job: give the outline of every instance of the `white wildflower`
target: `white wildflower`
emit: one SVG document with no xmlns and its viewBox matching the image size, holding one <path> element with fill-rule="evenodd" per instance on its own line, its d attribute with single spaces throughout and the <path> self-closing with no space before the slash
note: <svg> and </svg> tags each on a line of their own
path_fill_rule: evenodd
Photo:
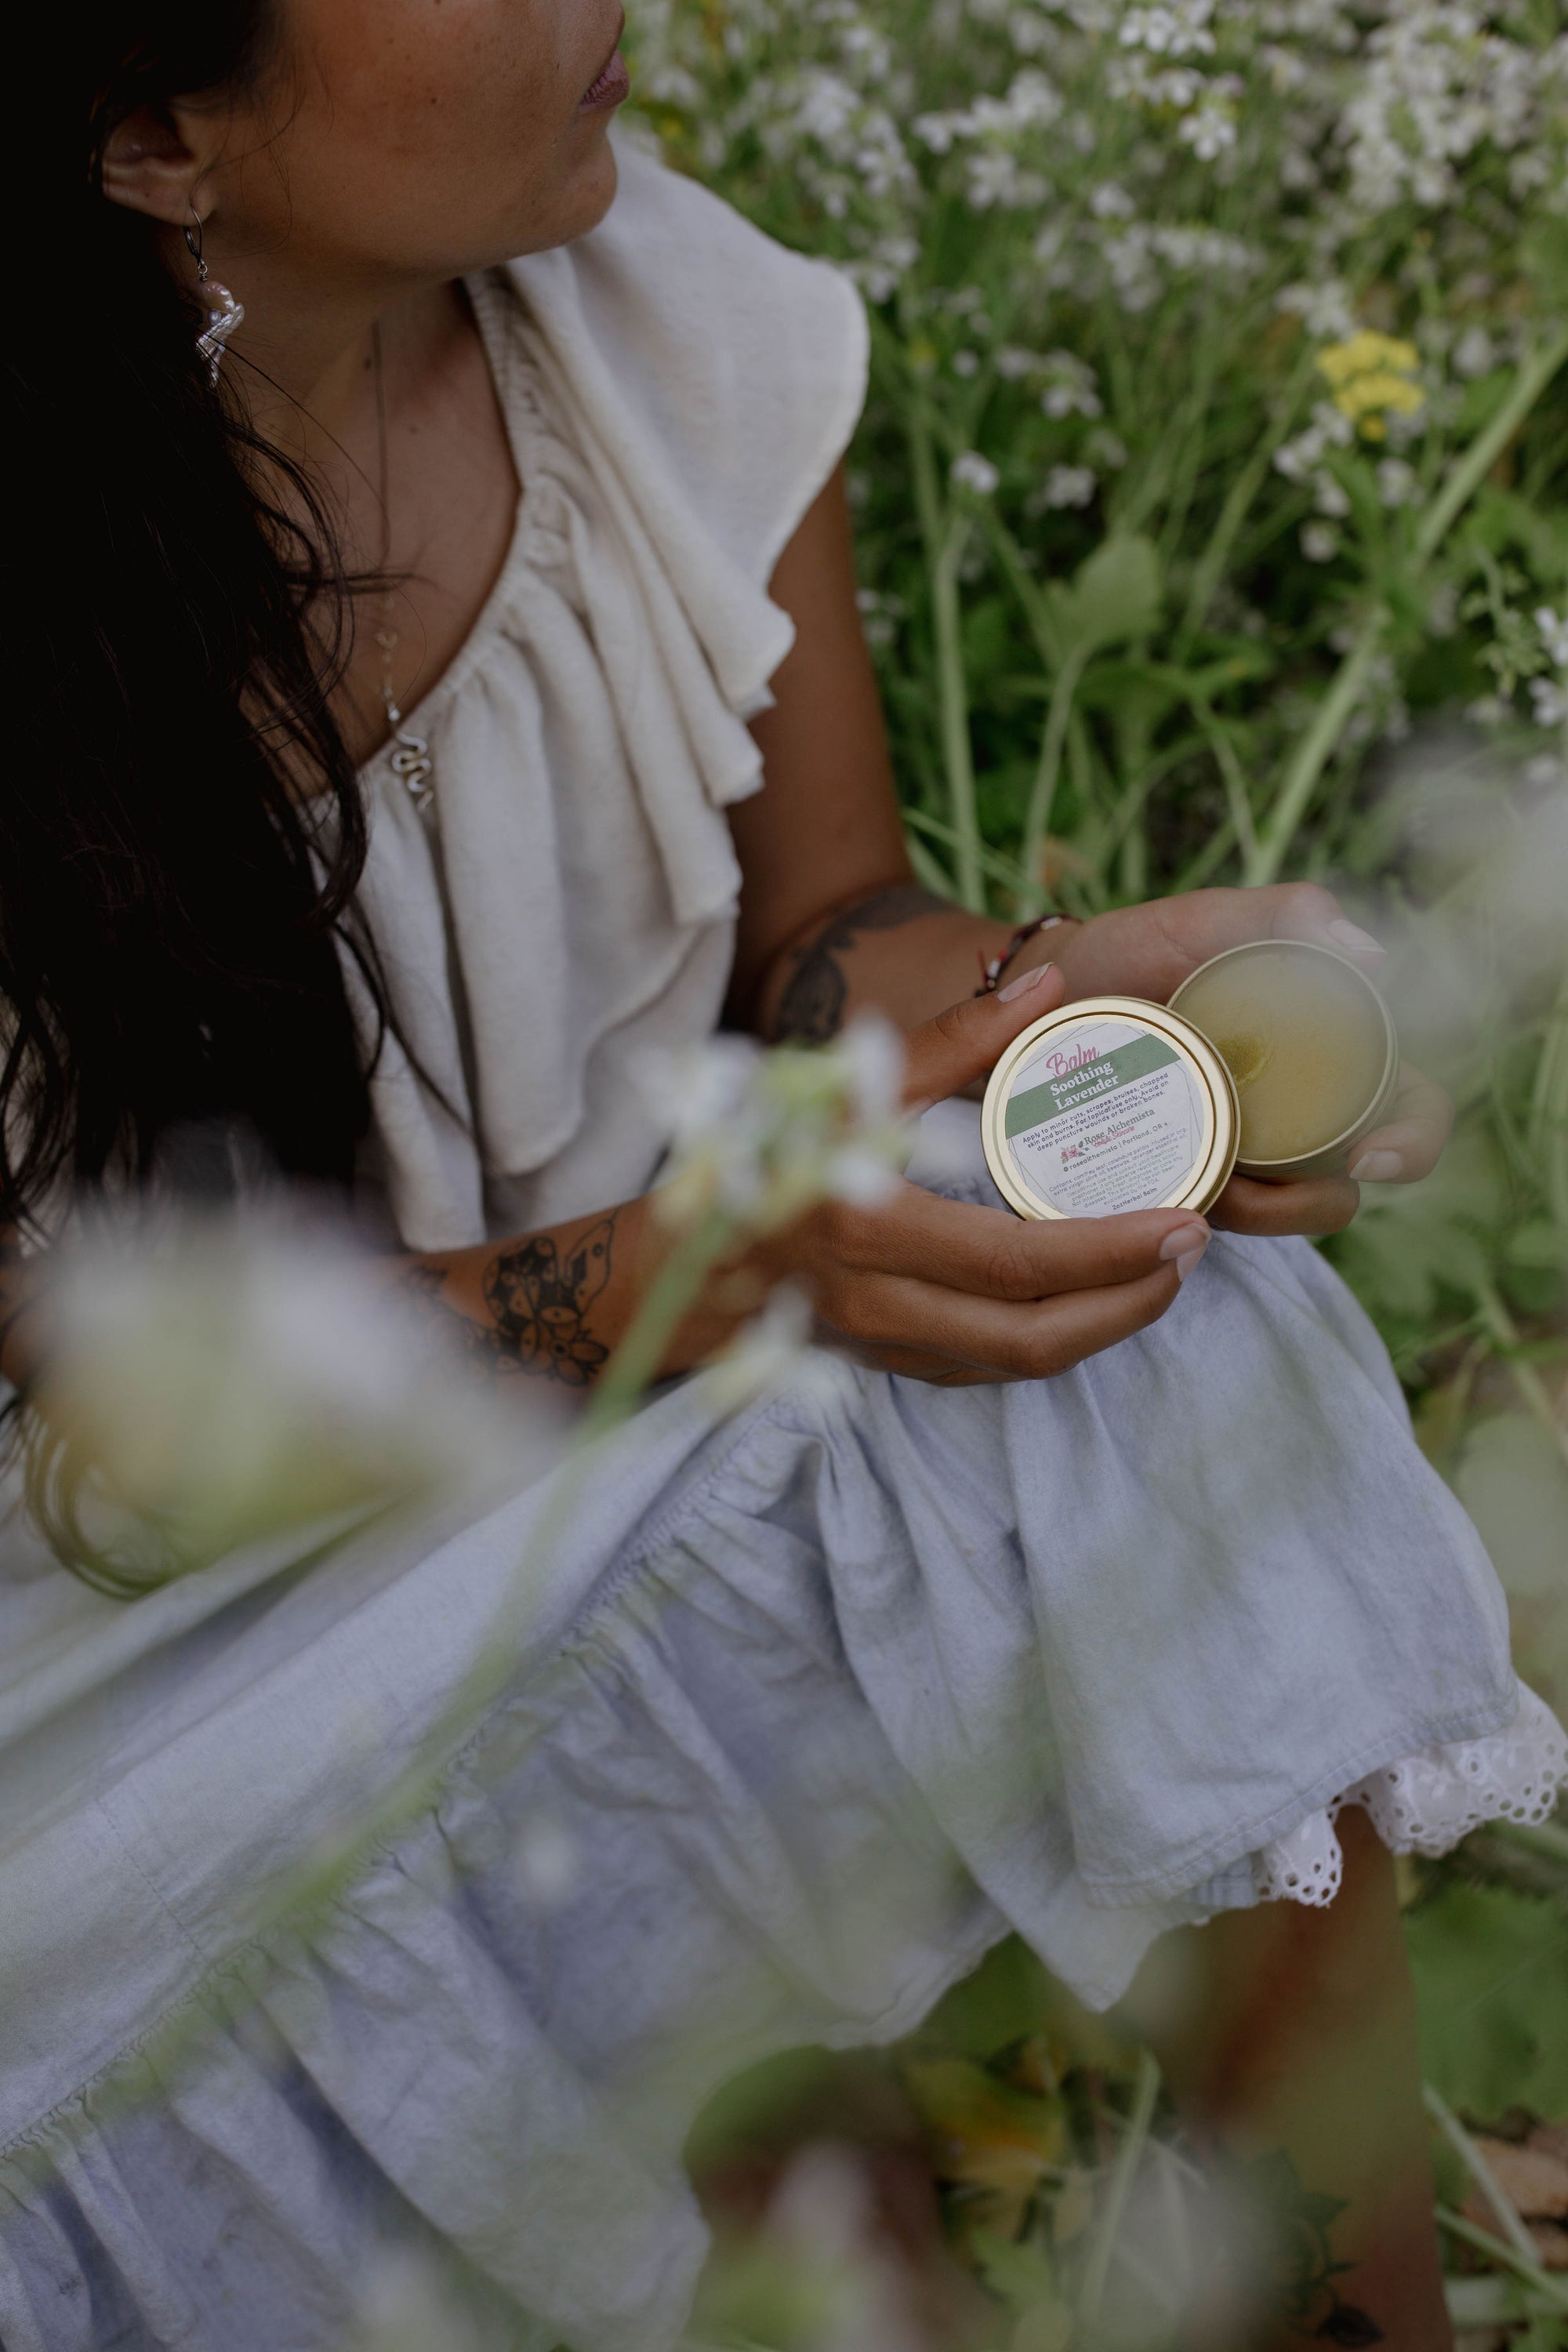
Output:
<svg viewBox="0 0 1568 2352">
<path fill-rule="evenodd" d="M 1453 348 L 1452 363 L 1455 373 L 1463 379 L 1473 380 L 1489 373 L 1497 362 L 1498 354 L 1492 336 L 1483 325 L 1471 324 L 1459 337 Z"/>
<path fill-rule="evenodd" d="M 960 350 L 953 354 L 951 363 L 953 373 L 963 380 L 971 380 L 978 374 L 981 363 L 978 354 L 969 348 Z"/>
<path fill-rule="evenodd" d="M 1404 459 L 1391 456 L 1381 460 L 1375 469 L 1379 498 L 1384 507 L 1392 509 L 1409 505 L 1417 496 L 1418 481 L 1414 468 Z"/>
<path fill-rule="evenodd" d="M 1202 162 L 1213 162 L 1237 143 L 1237 132 L 1236 110 L 1232 95 L 1208 85 L 1200 102 L 1179 124 L 1178 134 Z"/>
<path fill-rule="evenodd" d="M 1041 397 L 1041 405 L 1047 416 L 1058 422 L 1076 414 L 1092 419 L 1100 415 L 1102 404 L 1097 390 L 1094 370 L 1074 354 L 1065 350 L 1055 350 L 1046 355 L 1040 367 L 1047 381 Z"/>
<path fill-rule="evenodd" d="M 132 1584 L 156 1582 L 275 1530 L 422 1499 L 487 1478 L 511 1460 L 542 1473 L 558 1455 L 562 1433 L 542 1397 L 525 1420 L 455 1380 L 446 1333 L 460 1343 L 468 1328 L 447 1308 L 381 1281 L 347 1245 L 279 1219 L 255 1214 L 187 1219 L 166 1227 L 111 1226 L 62 1250 L 51 1300 L 54 1344 L 38 1395 L 46 1420 L 93 1469 L 93 1532 L 116 1574 Z"/>
<path fill-rule="evenodd" d="M 735 1339 L 700 1375 L 706 1395 L 718 1412 L 731 1413 L 784 1388 L 826 1399 L 837 1391 L 846 1379 L 846 1369 L 833 1355 L 811 1349 L 815 1319 L 809 1300 L 797 1287 L 786 1282 L 773 1291 L 763 1312 L 746 1324 Z"/>
<path fill-rule="evenodd" d="M 714 1212 L 742 1231 L 768 1232 L 824 1197 L 841 1197 L 863 1204 L 889 1193 L 908 1154 L 909 1139 L 898 1106 L 903 1041 L 880 1016 L 861 1015 L 832 1045 L 820 1048 L 784 1046 L 766 1055 L 751 1041 L 723 1033 L 679 1053 L 651 1058 L 644 1082 L 672 1140 L 669 1172 L 656 1197 L 665 1221 L 680 1224 Z"/>
<path fill-rule="evenodd" d="M 1100 426 L 1088 436 L 1084 444 L 1084 457 L 1096 467 L 1108 471 L 1118 471 L 1128 463 L 1130 453 L 1126 444 L 1117 434 L 1107 427 Z"/>
<path fill-rule="evenodd" d="M 583 1858 L 577 1840 L 553 1812 L 538 1811 L 524 1821 L 512 1852 L 512 1877 L 518 1890 L 533 1907 L 543 1912 L 556 1909 L 568 1901 L 581 1881 Z"/>
<path fill-rule="evenodd" d="M 1538 677 L 1528 683 L 1533 707 L 1532 715 L 1536 724 L 1542 728 L 1552 728 L 1568 723 L 1568 688 Z"/>
<path fill-rule="evenodd" d="M 1089 505 L 1094 498 L 1098 485 L 1096 473 L 1087 466 L 1058 465 L 1049 469 L 1043 486 L 1043 504 L 1047 509 L 1082 509 Z"/>
<path fill-rule="evenodd" d="M 1297 282 L 1282 289 L 1275 302 L 1279 311 L 1299 316 L 1309 337 L 1315 341 L 1331 342 L 1347 340 L 1355 332 L 1356 325 L 1348 287 L 1343 279 L 1334 276 L 1320 283 Z"/>
<path fill-rule="evenodd" d="M 1352 512 L 1352 502 L 1346 490 L 1337 477 L 1325 469 L 1313 476 L 1314 509 L 1317 513 L 1337 520 L 1345 519 Z"/>
<path fill-rule="evenodd" d="M 1303 526 L 1300 534 L 1301 551 L 1308 561 L 1316 563 L 1325 563 L 1333 560 L 1340 551 L 1341 536 L 1335 526 L 1329 521 L 1310 521 Z"/>
<path fill-rule="evenodd" d="M 984 498 L 991 497 L 999 486 L 1000 474 L 994 463 L 979 452 L 968 449 L 953 460 L 951 468 L 951 477 L 955 485 L 964 488 Z"/>
<path fill-rule="evenodd" d="M 1168 0 L 1168 5 L 1131 7 L 1123 18 L 1118 35 L 1122 47 L 1141 47 L 1156 55 L 1174 57 L 1214 54 L 1215 40 L 1209 27 L 1214 14 L 1213 0 Z"/>
<path fill-rule="evenodd" d="M 1556 668 L 1568 670 L 1568 617 L 1560 616 L 1552 607 L 1540 606 L 1534 612 L 1532 617 L 1549 658 Z"/>
</svg>

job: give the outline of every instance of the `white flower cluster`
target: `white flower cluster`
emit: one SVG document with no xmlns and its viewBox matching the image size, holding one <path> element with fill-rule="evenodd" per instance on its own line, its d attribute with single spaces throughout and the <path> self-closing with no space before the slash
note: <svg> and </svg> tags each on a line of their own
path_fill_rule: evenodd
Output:
<svg viewBox="0 0 1568 2352">
<path fill-rule="evenodd" d="M 1529 681 L 1536 724 L 1546 729 L 1568 725 L 1568 616 L 1559 614 L 1554 608 L 1542 606 L 1535 611 L 1532 616 L 1547 658 L 1558 673 L 1556 678 L 1536 677 Z"/>
<path fill-rule="evenodd" d="M 1524 46 L 1491 26 L 1491 9 L 1443 0 L 1406 0 L 1368 36 L 1366 65 L 1345 104 L 1340 133 L 1348 152 L 1353 204 L 1363 213 L 1379 213 L 1408 196 L 1426 207 L 1451 203 L 1458 188 L 1456 167 L 1485 142 L 1511 158 L 1510 194 L 1519 198 L 1539 184 L 1547 162 L 1536 142 L 1549 107 L 1561 101 L 1568 73 L 1568 34 L 1543 51 Z"/>
<path fill-rule="evenodd" d="M 664 136 L 675 122 L 697 168 L 790 193 L 828 233 L 819 238 L 878 304 L 919 294 L 929 226 L 953 201 L 991 224 L 1008 315 L 1037 320 L 1058 298 L 1089 306 L 1107 298 L 1134 317 L 1170 302 L 1198 306 L 1218 278 L 1241 290 L 1263 282 L 1316 341 L 1349 336 L 1367 222 L 1392 205 L 1412 202 L 1435 212 L 1428 267 L 1435 278 L 1503 226 L 1502 208 L 1529 195 L 1568 207 L 1568 31 L 1544 33 L 1519 0 L 632 0 L 636 72 L 648 117 Z M 1248 189 L 1246 234 L 1215 217 L 1215 177 L 1224 189 Z M 1453 201 L 1479 169 L 1491 173 L 1486 226 Z M 1468 356 L 1483 373 L 1491 320 L 1475 320 Z M 967 338 L 956 373 L 976 377 L 986 362 L 982 342 Z"/>
<path fill-rule="evenodd" d="M 647 1076 L 648 1095 L 671 1139 L 669 1166 L 657 1196 L 662 1215 L 678 1224 L 715 1209 L 740 1231 L 764 1232 L 797 1214 L 814 1201 L 830 1197 L 870 1206 L 887 1198 L 909 1153 L 910 1137 L 902 1111 L 903 1040 L 886 1020 L 859 1016 L 831 1045 L 819 1048 L 780 1047 L 769 1053 L 737 1034 L 721 1034 L 680 1053 L 661 1057 Z"/>
</svg>

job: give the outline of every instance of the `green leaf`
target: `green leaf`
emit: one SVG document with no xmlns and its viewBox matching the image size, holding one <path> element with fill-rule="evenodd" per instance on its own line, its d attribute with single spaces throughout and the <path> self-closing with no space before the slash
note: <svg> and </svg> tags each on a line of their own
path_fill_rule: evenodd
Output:
<svg viewBox="0 0 1568 2352">
<path fill-rule="evenodd" d="M 1554 2122 L 1568 2119 L 1568 1919 L 1556 1905 L 1507 1890 L 1451 1883 L 1405 1917 L 1420 2014 L 1423 2056 L 1426 2074 L 1447 2103 L 1476 2119 L 1495 2119 L 1512 2106 L 1522 2106 Z"/>
<path fill-rule="evenodd" d="M 1163 584 L 1154 544 L 1140 535 L 1110 538 L 1085 561 L 1070 587 L 1056 586 L 1047 592 L 1065 647 L 1085 656 L 1152 631 L 1160 622 Z"/>
<path fill-rule="evenodd" d="M 1054 2297 L 1056 2287 L 1054 2269 L 1045 2251 L 1032 2242 L 1009 2241 L 994 2231 L 977 2227 L 970 2235 L 969 2244 L 980 2273 L 986 2285 L 1013 2311 L 1026 2311 L 1036 2303 Z"/>
</svg>

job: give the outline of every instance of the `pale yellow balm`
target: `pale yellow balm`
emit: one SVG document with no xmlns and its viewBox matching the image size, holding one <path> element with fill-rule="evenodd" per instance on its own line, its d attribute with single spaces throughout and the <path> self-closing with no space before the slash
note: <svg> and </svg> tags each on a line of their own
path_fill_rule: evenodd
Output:
<svg viewBox="0 0 1568 2352">
<path fill-rule="evenodd" d="M 1330 950 L 1294 940 L 1258 941 L 1223 953 L 1197 970 L 1172 998 L 1170 1006 L 1214 1044 L 1235 1081 L 1241 1116 L 1237 1166 L 1243 1173 L 1279 1177 L 1327 1171 L 1342 1166 L 1350 1146 L 1376 1122 L 1394 1094 L 1399 1051 L 1392 1017 L 1378 991 L 1357 967 Z"/>
</svg>

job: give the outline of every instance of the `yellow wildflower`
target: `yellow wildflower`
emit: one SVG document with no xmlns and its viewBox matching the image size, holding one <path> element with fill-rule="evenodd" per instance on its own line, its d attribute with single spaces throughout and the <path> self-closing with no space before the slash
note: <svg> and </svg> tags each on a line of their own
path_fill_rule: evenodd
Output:
<svg viewBox="0 0 1568 2352">
<path fill-rule="evenodd" d="M 1319 354 L 1317 366 L 1329 382 L 1335 407 L 1355 424 L 1364 439 L 1380 440 L 1386 436 L 1388 414 L 1413 415 L 1424 405 L 1425 394 L 1415 379 L 1420 356 L 1414 343 L 1364 329 L 1344 341 L 1330 346 Z"/>
</svg>

